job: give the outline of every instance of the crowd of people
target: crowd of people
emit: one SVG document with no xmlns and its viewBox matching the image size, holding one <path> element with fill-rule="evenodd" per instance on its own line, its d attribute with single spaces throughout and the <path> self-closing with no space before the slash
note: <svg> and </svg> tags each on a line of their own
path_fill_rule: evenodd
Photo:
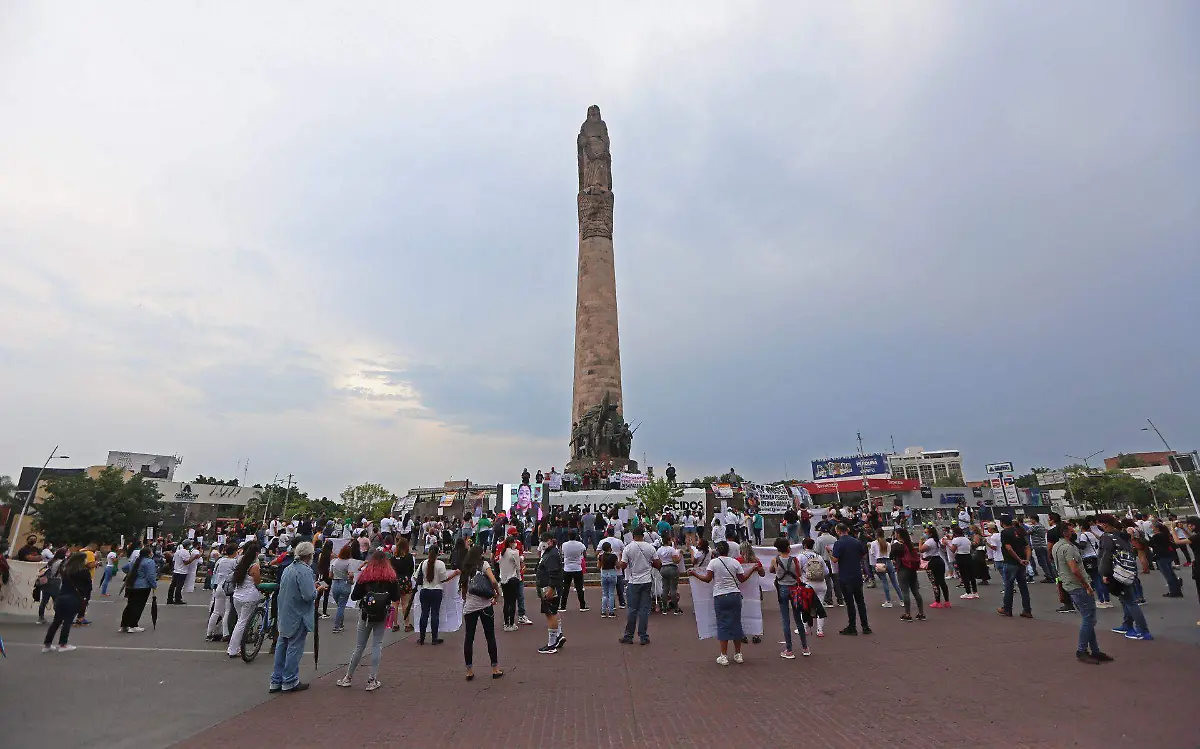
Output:
<svg viewBox="0 0 1200 749">
<path fill-rule="evenodd" d="M 1029 587 L 1037 574 L 1059 588 L 1059 612 L 1081 616 L 1076 658 L 1089 664 L 1112 661 L 1096 643 L 1096 610 L 1120 603 L 1124 620 L 1114 631 L 1133 641 L 1154 640 L 1140 606 L 1146 603 L 1140 578 L 1157 567 L 1167 585 L 1166 598 L 1183 597 L 1178 569 L 1192 566 L 1190 547 L 1200 542 L 1200 521 L 1137 515 L 1121 518 L 1105 514 L 1068 521 L 1050 512 L 1048 527 L 1035 516 L 979 521 L 965 506 L 950 526 L 885 527 L 879 511 L 867 506 L 835 507 L 817 517 L 806 505 L 784 514 L 769 563 L 762 563 L 763 516 L 725 508 L 706 520 L 687 510 L 650 516 L 641 508 L 602 513 L 556 507 L 542 518 L 488 512 L 452 517 L 386 516 L 379 521 L 308 518 L 190 528 L 177 543 L 170 535 L 124 548 L 53 548 L 30 536 L 14 558 L 44 563 L 36 588 L 42 623 L 47 605 L 53 603 L 53 620 L 47 623 L 44 652 L 69 652 L 72 626 L 86 626 L 95 570 L 100 567 L 99 595 L 107 597 L 119 570 L 125 573 L 117 589 L 126 599 L 118 631 L 139 634 L 145 605 L 163 575 L 170 574 L 166 604 L 180 606 L 199 581 L 210 593 L 204 638 L 226 644 L 229 658 L 238 658 L 246 626 L 267 589 L 275 599 L 274 664 L 269 690 L 287 692 L 308 688 L 299 678 L 299 660 L 316 618 L 333 618 L 332 633 L 343 633 L 351 601 L 359 613 L 349 665 L 337 685 L 349 688 L 368 649 L 371 654 L 366 690 L 376 690 L 385 631 L 416 631 L 416 644 L 442 645 L 441 618 L 447 594 L 461 601 L 465 679 L 474 680 L 474 639 L 482 629 L 493 679 L 502 678 L 493 607 L 502 604 L 502 633 L 533 624 L 525 608 L 527 558 L 536 557 L 532 592 L 547 626 L 547 640 L 537 651 L 551 656 L 566 647 L 563 619 L 573 593 L 579 612 L 589 611 L 584 580 L 590 562 L 599 569 L 601 618 L 625 617 L 620 643 L 650 644 L 650 614 L 682 616 L 680 579 L 710 585 L 719 664 L 744 663 L 743 644 L 762 635 L 743 631 L 743 607 L 759 603 L 742 595 L 745 582 L 771 575 L 780 613 L 784 659 L 811 655 L 811 638 L 823 638 L 830 609 L 846 608 L 845 637 L 873 634 L 863 588 L 883 587 L 883 609 L 903 606 L 902 623 L 927 621 L 926 610 L 952 607 L 951 584 L 961 589 L 959 600 L 974 601 L 997 574 L 1002 588 L 999 616 L 1033 618 Z M 933 600 L 922 594 L 921 576 L 929 582 Z M 1200 575 L 1191 567 L 1200 598 Z"/>
</svg>

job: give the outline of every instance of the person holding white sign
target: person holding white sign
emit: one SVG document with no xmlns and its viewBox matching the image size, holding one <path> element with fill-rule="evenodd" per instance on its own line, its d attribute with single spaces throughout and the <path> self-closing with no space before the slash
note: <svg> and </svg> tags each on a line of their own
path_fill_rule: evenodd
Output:
<svg viewBox="0 0 1200 749">
<path fill-rule="evenodd" d="M 706 583 L 713 582 L 713 599 L 717 625 L 717 637 L 721 652 L 716 661 L 719 665 L 729 666 L 728 643 L 733 642 L 735 651 L 733 661 L 740 664 L 744 662 L 741 650 L 744 633 L 741 620 L 742 595 L 739 586 L 756 572 L 763 574 L 762 564 L 757 562 L 747 572 L 743 572 L 740 563 L 730 557 L 730 547 L 727 541 L 719 541 L 715 546 L 717 557 L 711 560 L 705 572 L 698 572 L 695 568 L 687 570 L 687 575 Z"/>
</svg>

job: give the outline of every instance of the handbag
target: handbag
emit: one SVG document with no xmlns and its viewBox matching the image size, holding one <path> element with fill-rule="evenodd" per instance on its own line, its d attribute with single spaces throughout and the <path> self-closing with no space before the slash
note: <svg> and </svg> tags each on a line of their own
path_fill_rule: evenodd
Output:
<svg viewBox="0 0 1200 749">
<path fill-rule="evenodd" d="M 887 570 L 887 565 L 882 562 L 876 562 L 875 567 L 875 572 L 882 574 L 886 574 Z"/>
<path fill-rule="evenodd" d="M 473 575 L 467 587 L 467 594 L 483 598 L 491 598 L 495 596 L 495 589 L 487 575 L 482 569 Z"/>
</svg>

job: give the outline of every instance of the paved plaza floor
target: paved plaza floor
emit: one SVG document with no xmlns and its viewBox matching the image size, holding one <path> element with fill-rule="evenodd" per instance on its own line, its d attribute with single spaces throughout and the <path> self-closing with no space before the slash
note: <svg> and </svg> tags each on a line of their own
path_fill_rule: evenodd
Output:
<svg viewBox="0 0 1200 749">
<path fill-rule="evenodd" d="M 1073 661 L 1078 616 L 1055 614 L 1053 585 L 1033 584 L 1035 620 L 1004 619 L 994 613 L 1001 590 L 986 586 L 979 601 L 954 601 L 953 609 L 930 611 L 927 623 L 901 623 L 898 608 L 883 609 L 880 589 L 866 591 L 873 636 L 842 637 L 846 609 L 832 608 L 825 638 L 811 640 L 812 657 L 780 660 L 778 608 L 766 601 L 764 643 L 746 646 L 747 663 L 723 668 L 715 664 L 716 642 L 697 640 L 694 617 L 652 616 L 649 646 L 618 644 L 622 620 L 599 619 L 599 590 L 589 590 L 592 611 L 564 616 L 567 645 L 558 655 L 538 655 L 546 634 L 543 621 L 514 633 L 497 632 L 504 679 L 490 680 L 482 632 L 476 636 L 476 680 L 464 681 L 461 632 L 448 634 L 444 646 L 417 646 L 411 635 L 389 636 L 381 670 L 382 689 L 366 694 L 364 670 L 351 690 L 334 686 L 353 645 L 351 632 L 333 636 L 329 619 L 322 621 L 321 669 L 306 655 L 302 673 L 313 688 L 295 695 L 267 695 L 270 660 L 265 653 L 251 665 L 225 659 L 223 647 L 202 642 L 205 605 L 162 607 L 158 630 L 130 636 L 115 633 L 120 604 L 97 598 L 90 613 L 95 625 L 72 633 L 77 652 L 40 654 L 43 627 L 0 620 L 10 657 L 0 663 L 0 705 L 4 705 L 6 746 L 257 747 L 294 741 L 344 748 L 407 745 L 422 747 L 694 747 L 734 743 L 740 747 L 1019 747 L 1198 746 L 1192 686 L 1200 663 L 1200 610 L 1194 598 L 1164 600 L 1162 580 L 1147 576 L 1147 616 L 1158 639 L 1151 643 L 1128 641 L 1107 630 L 1119 623 L 1119 608 L 1100 611 L 1100 644 L 1117 662 L 1097 667 Z M 202 605 L 208 598 L 197 591 L 189 599 Z"/>
</svg>

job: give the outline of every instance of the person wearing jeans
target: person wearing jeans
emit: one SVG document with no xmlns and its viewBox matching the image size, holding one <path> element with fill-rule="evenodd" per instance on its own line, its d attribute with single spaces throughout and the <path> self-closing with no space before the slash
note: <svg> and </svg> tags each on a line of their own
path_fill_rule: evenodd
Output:
<svg viewBox="0 0 1200 749">
<path fill-rule="evenodd" d="M 775 581 L 780 612 L 785 649 L 780 653 L 780 657 L 786 659 L 794 659 L 792 639 L 792 618 L 799 633 L 803 655 L 808 656 L 810 652 L 808 647 L 806 631 L 807 626 L 803 620 L 802 612 L 798 601 L 793 598 L 801 582 L 802 569 L 797 558 L 790 556 L 789 542 L 784 538 L 777 538 L 774 544 L 779 554 L 772 562 L 771 572 L 775 575 Z M 818 605 L 815 594 L 807 587 L 803 593 L 812 596 L 813 604 Z"/>
<path fill-rule="evenodd" d="M 58 630 L 58 652 L 67 652 L 76 648 L 68 644 L 69 633 L 76 617 L 81 610 L 83 602 L 91 594 L 92 582 L 90 571 L 86 566 L 85 555 L 80 552 L 74 552 L 62 567 L 61 579 L 62 586 L 55 601 L 54 618 L 47 631 L 44 640 L 43 652 L 53 652 L 56 648 L 52 645 L 55 635 Z"/>
<path fill-rule="evenodd" d="M 1081 619 L 1076 656 L 1078 660 L 1089 663 L 1100 663 L 1114 660 L 1100 650 L 1095 631 L 1096 619 L 1096 601 L 1079 551 L 1073 542 L 1073 529 L 1068 524 L 1060 524 L 1062 528 L 1060 537 L 1052 550 L 1054 568 L 1059 572 L 1059 582 L 1073 603 L 1073 608 L 1080 613 Z"/>
<path fill-rule="evenodd" d="M 885 600 L 883 607 L 891 608 L 891 593 L 888 585 L 895 591 L 897 598 L 902 598 L 894 564 L 890 558 L 891 545 L 887 540 L 883 532 L 879 530 L 876 540 L 869 543 L 870 561 L 869 559 L 870 568 L 881 583 L 885 594 Z"/>
<path fill-rule="evenodd" d="M 1018 532 L 1014 526 L 1011 516 L 1004 516 L 1001 521 L 1002 529 L 1000 536 L 1000 545 L 1003 560 L 1000 564 L 1000 570 L 1004 583 L 1003 602 L 997 613 L 1003 616 L 1012 616 L 1014 584 L 1019 587 L 1022 601 L 1022 618 L 1032 618 L 1031 606 L 1026 571 L 1031 556 L 1030 547 L 1024 535 Z"/>
<path fill-rule="evenodd" d="M 626 594 L 628 612 L 624 635 L 620 641 L 624 643 L 632 643 L 635 625 L 641 644 L 649 643 L 648 624 L 652 592 L 652 569 L 659 566 L 654 547 L 644 541 L 644 532 L 639 524 L 633 530 L 633 541 L 622 550 L 622 557 L 618 566 L 626 572 L 627 579 Z"/>
<path fill-rule="evenodd" d="M 1103 514 L 1096 517 L 1097 525 L 1105 532 L 1100 540 L 1099 567 L 1102 578 L 1112 594 L 1116 595 L 1120 601 L 1123 611 L 1122 625 L 1111 630 L 1132 640 L 1153 640 L 1145 618 L 1138 604 L 1137 594 L 1139 581 L 1136 575 L 1136 554 L 1127 535 L 1121 531 L 1121 527 L 1112 515 Z M 1119 554 L 1124 560 L 1134 560 L 1135 576 L 1132 584 L 1123 583 L 1115 578 L 1116 558 Z"/>
<path fill-rule="evenodd" d="M 108 587 L 115 574 L 117 560 L 115 550 L 110 552 L 106 559 L 106 563 L 102 575 L 102 579 L 100 585 L 100 592 L 101 596 L 108 596 Z"/>
<path fill-rule="evenodd" d="M 289 692 L 306 690 L 309 685 L 299 680 L 300 663 L 308 634 L 315 628 L 315 602 L 317 595 L 326 588 L 322 582 L 319 586 L 311 566 L 315 551 L 312 542 L 303 541 L 295 547 L 293 561 L 281 574 L 277 596 L 278 624 L 278 635 L 273 668 L 270 678 L 270 692 Z"/>
<path fill-rule="evenodd" d="M 366 687 L 366 691 L 373 691 L 381 686 L 377 678 L 382 652 L 382 644 L 387 628 L 387 617 L 390 606 L 400 600 L 400 588 L 397 575 L 386 554 L 380 550 L 376 550 L 361 571 L 350 595 L 352 599 L 360 603 L 360 619 L 357 631 L 357 642 L 349 662 L 346 675 L 336 682 L 337 686 L 351 688 L 353 676 L 366 650 L 368 639 L 372 644 L 371 668 Z"/>
</svg>

